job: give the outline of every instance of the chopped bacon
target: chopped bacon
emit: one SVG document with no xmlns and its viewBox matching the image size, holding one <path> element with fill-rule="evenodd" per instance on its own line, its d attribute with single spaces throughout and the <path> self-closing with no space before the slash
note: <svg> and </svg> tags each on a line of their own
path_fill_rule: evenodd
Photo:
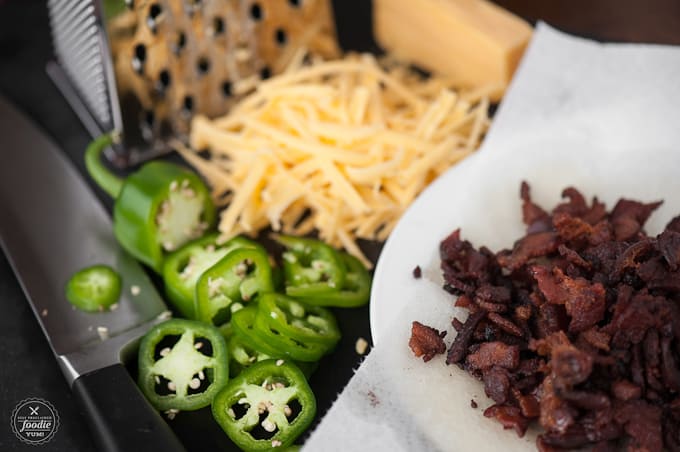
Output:
<svg viewBox="0 0 680 452">
<path fill-rule="evenodd" d="M 510 377 L 507 370 L 499 366 L 493 366 L 483 373 L 483 377 L 485 394 L 497 403 L 502 404 L 506 402 L 509 396 L 511 386 Z"/>
<path fill-rule="evenodd" d="M 522 416 L 520 408 L 504 405 L 492 405 L 484 411 L 484 417 L 494 417 L 506 429 L 514 429 L 519 437 L 523 437 L 529 425 L 529 419 Z"/>
<path fill-rule="evenodd" d="M 592 284 L 583 278 L 570 278 L 557 268 L 550 272 L 544 267 L 535 266 L 530 270 L 538 283 L 540 291 L 549 303 L 564 305 L 568 314 L 571 318 L 569 325 L 569 331 L 574 333 L 586 330 L 604 318 L 605 304 L 605 288 L 599 283 Z"/>
<path fill-rule="evenodd" d="M 611 212 L 610 219 L 614 229 L 614 234 L 617 241 L 624 241 L 632 239 L 641 231 L 642 227 L 653 211 L 657 209 L 662 203 L 662 201 L 646 204 L 632 200 L 620 199 Z"/>
<path fill-rule="evenodd" d="M 642 400 L 632 400 L 619 407 L 615 413 L 615 419 L 617 423 L 624 426 L 625 431 L 633 441 L 632 447 L 636 450 L 647 451 L 661 451 L 663 448 L 663 441 L 661 421 L 662 412 L 660 408 Z"/>
<path fill-rule="evenodd" d="M 488 315 L 488 319 L 494 323 L 500 328 L 504 331 L 512 335 L 520 337 L 523 336 L 524 333 L 520 327 L 519 327 L 511 321 L 494 312 L 490 312 Z"/>
<path fill-rule="evenodd" d="M 571 241 L 587 237 L 592 234 L 593 234 L 594 230 L 590 224 L 579 218 L 565 213 L 557 213 L 553 218 L 553 223 L 558 235 L 565 241 Z"/>
<path fill-rule="evenodd" d="M 477 325 L 486 315 L 486 311 L 477 311 L 479 312 L 472 313 L 465 322 L 455 338 L 453 343 L 448 352 L 446 363 L 449 364 L 457 363 L 464 359 L 467 352 L 467 349 L 472 339 L 473 334 Z"/>
<path fill-rule="evenodd" d="M 636 399 L 640 397 L 642 393 L 641 388 L 627 380 L 622 379 L 615 381 L 612 385 L 612 393 L 614 397 L 620 400 L 625 401 Z"/>
<path fill-rule="evenodd" d="M 523 182 L 520 191 L 526 234 L 511 248 L 494 253 L 483 247 L 477 249 L 456 230 L 441 242 L 440 253 L 445 290 L 459 296 L 454 305 L 470 312 L 466 321 L 450 320 L 457 334 L 447 354 L 447 364 L 456 364 L 483 382 L 485 393 L 495 402 L 483 413 L 522 436 L 532 421 L 544 428 L 536 443 L 540 451 L 553 452 L 582 448 L 600 452 L 625 449 L 631 451 L 680 450 L 680 216 L 673 218 L 659 236 L 648 237 L 643 225 L 661 202 L 643 203 L 622 198 L 609 213 L 605 205 L 594 197 L 590 205 L 581 193 L 571 186 L 562 192 L 563 201 L 549 212 L 531 201 L 529 185 Z M 423 326 L 423 333 L 442 353 L 440 333 Z M 415 348 L 416 356 L 426 356 L 425 347 Z"/>
<path fill-rule="evenodd" d="M 571 345 L 559 345 L 551 349 L 551 364 L 552 370 L 555 376 L 555 383 L 562 387 L 571 387 L 587 380 L 591 373 L 593 368 L 593 360 L 591 356 Z"/>
<path fill-rule="evenodd" d="M 592 267 L 590 263 L 584 259 L 574 250 L 564 245 L 559 245 L 558 250 L 559 254 L 565 258 L 569 262 L 573 264 L 586 270 L 590 270 Z"/>
<path fill-rule="evenodd" d="M 541 256 L 555 252 L 559 245 L 558 237 L 555 232 L 550 231 L 546 232 L 541 232 L 530 234 L 519 240 L 515 244 L 512 251 L 509 255 L 502 254 L 498 256 L 498 261 L 501 266 L 511 270 L 516 270 L 525 264 L 532 258 Z"/>
<path fill-rule="evenodd" d="M 520 196 L 523 201 L 522 210 L 523 221 L 527 226 L 527 233 L 540 232 L 544 232 L 551 229 L 551 220 L 549 214 L 539 206 L 532 202 L 530 195 L 530 187 L 524 180 L 521 184 Z"/>
<path fill-rule="evenodd" d="M 472 353 L 467 356 L 467 363 L 473 368 L 483 370 L 496 366 L 502 367 L 508 369 L 515 369 L 519 364 L 519 347 L 511 345 L 507 345 L 502 342 L 497 341 L 493 342 L 485 342 L 481 344 L 478 350 Z"/>
<path fill-rule="evenodd" d="M 666 230 L 660 234 L 657 240 L 658 247 L 662 255 L 666 261 L 671 271 L 677 270 L 680 263 L 680 232 Z"/>
<path fill-rule="evenodd" d="M 447 331 L 441 333 L 437 330 L 431 327 L 421 324 L 420 322 L 414 321 L 412 324 L 411 337 L 409 341 L 409 345 L 416 357 L 422 357 L 425 362 L 431 360 L 435 355 L 444 353 L 446 350 L 446 346 L 443 339 Z"/>
</svg>

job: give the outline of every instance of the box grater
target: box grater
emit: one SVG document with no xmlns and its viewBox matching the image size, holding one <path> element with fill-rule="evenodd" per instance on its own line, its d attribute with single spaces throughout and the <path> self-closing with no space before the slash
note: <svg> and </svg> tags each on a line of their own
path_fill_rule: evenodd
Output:
<svg viewBox="0 0 680 452">
<path fill-rule="evenodd" d="M 256 86 L 258 81 L 281 71 L 298 50 L 303 48 L 327 58 L 339 55 L 330 0 L 47 0 L 56 61 L 48 64 L 48 73 L 65 96 L 92 136 L 114 130 L 122 137 L 121 143 L 107 156 L 118 166 L 125 167 L 167 151 L 167 137 L 181 137 L 188 132 L 191 117 L 197 113 L 212 116 L 224 114 L 233 103 Z"/>
</svg>

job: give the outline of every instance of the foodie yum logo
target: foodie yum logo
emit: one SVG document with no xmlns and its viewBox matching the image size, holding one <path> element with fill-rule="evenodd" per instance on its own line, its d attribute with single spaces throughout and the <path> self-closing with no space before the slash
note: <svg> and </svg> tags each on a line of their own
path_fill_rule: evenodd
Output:
<svg viewBox="0 0 680 452">
<path fill-rule="evenodd" d="M 26 443 L 34 445 L 44 444 L 51 440 L 57 431 L 59 426 L 59 417 L 57 411 L 52 404 L 42 399 L 34 398 L 29 398 L 18 403 L 12 413 L 11 420 L 12 429 L 17 438 Z"/>
</svg>

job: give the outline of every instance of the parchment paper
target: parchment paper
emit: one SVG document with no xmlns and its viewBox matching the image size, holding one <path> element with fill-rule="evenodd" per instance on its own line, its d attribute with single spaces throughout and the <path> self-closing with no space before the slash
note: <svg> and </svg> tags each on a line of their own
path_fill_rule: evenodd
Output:
<svg viewBox="0 0 680 452">
<path fill-rule="evenodd" d="M 407 345 L 413 319 L 447 331 L 447 344 L 455 336 L 449 322 L 456 313 L 451 297 L 441 289 L 437 244 L 455 228 L 461 227 L 463 236 L 477 246 L 485 245 L 494 250 L 509 247 L 523 232 L 518 188 L 521 180 L 530 181 L 534 200 L 545 207 L 553 207 L 565 186 L 574 185 L 589 198 L 596 195 L 610 207 L 621 196 L 647 201 L 666 200 L 645 227 L 650 234 L 658 233 L 673 216 L 680 213 L 680 48 L 654 45 L 602 44 L 566 35 L 539 23 L 531 44 L 480 151 L 441 177 L 415 201 L 386 244 L 377 267 L 373 291 L 382 298 L 374 300 L 372 324 L 376 345 L 304 447 L 304 451 L 409 451 L 432 450 L 459 451 L 535 451 L 535 429 L 521 439 L 481 414 L 492 403 L 484 396 L 482 384 L 454 366 L 446 366 L 442 355 L 425 364 L 413 356 Z M 423 278 L 415 281 L 410 274 L 415 265 L 423 267 Z M 470 400 L 474 399 L 480 408 L 471 408 Z"/>
</svg>

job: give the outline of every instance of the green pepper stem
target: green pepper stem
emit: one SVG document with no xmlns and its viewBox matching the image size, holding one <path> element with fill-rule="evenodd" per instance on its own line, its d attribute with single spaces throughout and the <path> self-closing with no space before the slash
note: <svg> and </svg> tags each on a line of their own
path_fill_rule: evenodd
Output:
<svg viewBox="0 0 680 452">
<path fill-rule="evenodd" d="M 121 191 L 124 180 L 113 173 L 104 165 L 101 159 L 101 155 L 104 149 L 113 144 L 114 138 L 111 133 L 107 133 L 92 141 L 88 146 L 85 152 L 85 162 L 87 170 L 91 178 L 96 182 L 98 186 L 113 198 L 116 199 Z"/>
</svg>

